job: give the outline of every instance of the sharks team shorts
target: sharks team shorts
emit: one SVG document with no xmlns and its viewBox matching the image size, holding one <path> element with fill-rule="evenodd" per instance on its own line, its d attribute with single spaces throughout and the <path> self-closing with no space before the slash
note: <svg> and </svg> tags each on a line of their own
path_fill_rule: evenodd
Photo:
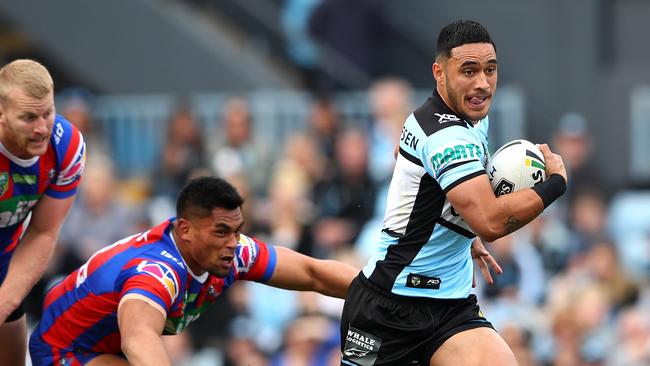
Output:
<svg viewBox="0 0 650 366">
<path fill-rule="evenodd" d="M 341 346 L 342 356 L 341 365 L 350 366 L 393 365 L 428 365 L 433 354 L 445 341 L 454 335 L 466 330 L 482 327 L 494 328 L 491 323 L 483 317 L 474 294 L 464 299 L 441 299 L 406 297 L 386 292 L 369 281 L 361 272 L 353 281 L 348 292 L 341 320 Z"/>
</svg>

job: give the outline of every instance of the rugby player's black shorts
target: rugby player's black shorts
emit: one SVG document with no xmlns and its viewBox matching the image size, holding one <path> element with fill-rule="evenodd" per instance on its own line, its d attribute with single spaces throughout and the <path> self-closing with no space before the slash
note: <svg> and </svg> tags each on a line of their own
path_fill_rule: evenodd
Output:
<svg viewBox="0 0 650 366">
<path fill-rule="evenodd" d="M 373 284 L 361 273 L 353 281 L 348 291 L 341 320 L 341 344 L 342 356 L 341 365 L 350 366 L 391 365 L 429 365 L 430 359 L 436 350 L 450 337 L 465 330 L 482 327 L 494 328 L 491 323 L 482 316 L 475 294 L 463 299 L 437 299 L 401 296 L 389 293 Z"/>
</svg>

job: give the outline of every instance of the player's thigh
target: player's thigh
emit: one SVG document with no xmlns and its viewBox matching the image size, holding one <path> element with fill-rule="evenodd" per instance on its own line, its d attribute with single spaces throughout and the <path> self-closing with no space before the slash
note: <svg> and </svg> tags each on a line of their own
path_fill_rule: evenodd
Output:
<svg viewBox="0 0 650 366">
<path fill-rule="evenodd" d="M 90 361 L 85 364 L 85 366 L 129 366 L 128 361 L 123 358 L 116 355 L 110 354 L 103 354 L 94 358 Z"/>
<path fill-rule="evenodd" d="M 18 319 L 4 324 L 0 327 L 0 365 L 14 365 L 21 366 L 25 364 L 27 348 L 26 332 L 26 316 L 24 315 Z"/>
<path fill-rule="evenodd" d="M 486 327 L 480 327 L 461 332 L 454 335 L 445 341 L 434 354 L 430 361 L 430 366 L 455 366 L 459 365 L 470 366 L 490 366 L 494 365 L 507 366 L 514 366 L 518 365 L 514 354 L 506 343 L 494 329 Z"/>
</svg>

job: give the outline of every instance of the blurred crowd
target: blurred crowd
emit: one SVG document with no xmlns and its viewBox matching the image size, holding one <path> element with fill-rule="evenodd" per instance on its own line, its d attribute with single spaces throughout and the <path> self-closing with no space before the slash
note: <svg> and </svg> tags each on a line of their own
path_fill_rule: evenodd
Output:
<svg viewBox="0 0 650 366">
<path fill-rule="evenodd" d="M 393 150 L 400 136 L 403 122 L 417 102 L 409 84 L 400 79 L 383 79 L 374 83 L 367 93 L 372 117 L 369 123 L 351 123 L 342 119 L 332 99 L 313 98 L 303 132 L 290 134 L 281 142 L 255 137 L 253 118 L 246 98 L 234 97 L 225 103 L 214 131 L 205 131 L 190 108 L 182 104 L 171 113 L 160 155 L 150 177 L 118 177 L 110 146 L 93 119 L 92 103 L 82 96 L 63 98 L 57 110 L 81 129 L 87 141 L 88 159 L 78 198 L 63 227 L 57 249 L 47 273 L 28 298 L 28 320 L 38 320 L 44 290 L 77 267 L 100 248 L 174 215 L 175 195 L 189 178 L 208 174 L 221 176 L 234 184 L 244 198 L 245 233 L 274 245 L 286 246 L 318 258 L 337 258 L 362 268 L 381 231 L 387 187 L 394 163 Z M 569 113 L 560 120 L 549 146 L 563 157 L 569 169 L 569 188 L 567 194 L 533 222 L 514 234 L 487 245 L 505 271 L 492 286 L 479 282 L 476 290 L 483 311 L 509 343 L 522 366 L 650 365 L 650 217 L 645 208 L 650 206 L 650 192 L 617 191 L 609 187 L 591 156 L 594 147 L 589 132 L 589 123 L 579 114 Z M 289 365 L 293 366 L 338 365 L 339 351 L 338 321 L 343 302 L 316 294 L 285 291 L 242 281 L 229 291 L 183 335 L 164 337 L 175 365 Z"/>
</svg>

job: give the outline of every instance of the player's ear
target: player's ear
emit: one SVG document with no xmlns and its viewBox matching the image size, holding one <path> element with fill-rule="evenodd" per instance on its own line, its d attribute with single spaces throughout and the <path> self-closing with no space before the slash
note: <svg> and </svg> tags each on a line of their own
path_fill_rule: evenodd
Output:
<svg viewBox="0 0 650 366">
<path fill-rule="evenodd" d="M 432 72 L 435 80 L 439 83 L 444 84 L 445 82 L 445 75 L 443 67 L 443 65 L 437 61 L 432 65 Z"/>
<path fill-rule="evenodd" d="M 177 229 L 177 233 L 180 237 L 181 239 L 185 240 L 189 240 L 190 238 L 191 225 L 190 225 L 189 221 L 183 218 L 178 218 L 176 223 Z"/>
</svg>

